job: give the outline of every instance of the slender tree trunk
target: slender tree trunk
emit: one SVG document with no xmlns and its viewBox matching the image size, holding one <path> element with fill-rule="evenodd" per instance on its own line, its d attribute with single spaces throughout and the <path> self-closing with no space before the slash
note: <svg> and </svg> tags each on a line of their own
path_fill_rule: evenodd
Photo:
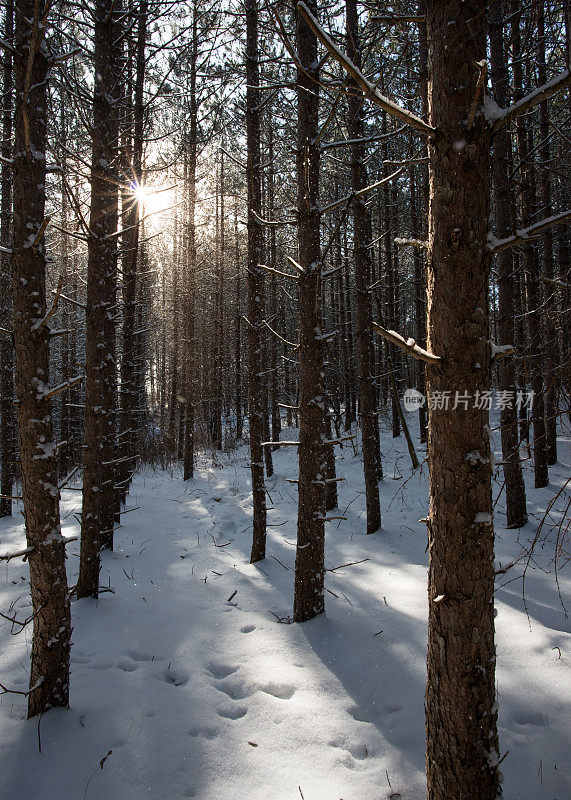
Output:
<svg viewBox="0 0 571 800">
<path fill-rule="evenodd" d="M 236 416 L 236 437 L 239 442 L 242 438 L 243 430 L 242 387 L 242 371 L 241 356 L 242 352 L 241 331 L 242 320 L 241 319 L 241 259 L 238 232 L 238 204 L 235 200 L 234 211 L 235 262 L 236 276 L 235 301 L 235 339 L 234 343 L 235 347 L 235 394 Z"/>
<path fill-rule="evenodd" d="M 540 264 L 537 250 L 533 243 L 526 243 L 523 248 L 523 262 L 525 267 L 528 311 L 529 348 L 526 361 L 527 369 L 533 394 L 532 404 L 533 444 L 535 483 L 536 488 L 546 487 L 549 482 L 546 437 L 543 368 L 543 341 L 540 274 Z M 529 158 L 528 130 L 523 117 L 517 119 L 517 132 L 519 156 L 522 174 L 521 197 L 522 227 L 530 224 L 536 207 L 536 188 L 534 162 Z M 521 58 L 521 36 L 519 27 L 516 24 L 513 37 L 514 63 L 515 102 L 519 100 L 523 94 L 522 84 L 523 80 Z"/>
<path fill-rule="evenodd" d="M 117 40 L 118 36 L 118 10 L 113 0 L 101 0 L 96 7 L 94 40 L 95 78 L 93 109 L 93 141 L 92 145 L 90 237 L 88 243 L 86 338 L 85 436 L 80 566 L 77 588 L 77 597 L 98 596 L 100 555 L 102 547 L 112 546 L 115 508 L 113 485 L 114 472 L 111 463 L 114 459 L 115 435 L 116 370 L 114 347 L 117 257 L 117 239 L 114 235 L 118 225 L 118 145 L 119 129 L 117 104 L 119 87 Z"/>
<path fill-rule="evenodd" d="M 520 527 L 527 521 L 526 496 L 520 459 L 516 397 L 515 364 L 512 358 L 508 357 L 501 360 L 499 367 L 499 389 L 511 393 L 513 400 L 501 409 L 501 434 L 507 509 L 507 526 L 511 528 Z M 496 204 L 496 225 L 499 238 L 509 236 L 511 195 L 508 173 L 510 161 L 510 144 L 507 131 L 500 131 L 495 140 L 493 164 L 492 162 Z M 507 249 L 498 255 L 499 333 L 500 344 L 514 344 L 515 335 L 514 322 L 514 267 L 512 249 Z M 508 78 L 503 45 L 503 17 L 501 0 L 495 0 L 490 10 L 490 43 L 492 78 L 496 102 L 501 108 L 507 105 Z"/>
<path fill-rule="evenodd" d="M 443 361 L 427 368 L 429 392 L 468 393 L 468 407 L 430 408 L 428 458 L 430 472 L 428 681 L 426 690 L 427 774 L 429 800 L 493 800 L 499 793 L 497 714 L 495 702 L 494 589 L 494 536 L 492 514 L 490 447 L 487 410 L 475 407 L 476 393 L 490 390 L 487 241 L 489 208 L 490 135 L 484 115 L 477 115 L 469 131 L 467 122 L 479 73 L 474 63 L 486 57 L 486 1 L 430 0 L 426 3 L 430 75 L 430 124 L 437 130 L 429 145 L 428 348 Z"/>
<path fill-rule="evenodd" d="M 297 163 L 298 257 L 302 271 L 299 277 L 299 370 L 300 392 L 299 410 L 300 426 L 297 540 L 293 616 L 295 622 L 307 621 L 324 611 L 325 478 L 327 473 L 325 435 L 324 348 L 321 332 L 320 284 L 321 278 L 319 188 L 319 147 L 317 143 L 319 100 L 319 77 L 316 36 L 303 18 L 298 13 L 296 23 L 297 53 L 300 65 L 297 76 L 298 113 Z M 307 6 L 315 17 L 318 4 L 313 0 Z"/>
<path fill-rule="evenodd" d="M 264 432 L 264 406 L 263 395 L 265 388 L 262 372 L 262 338 L 264 283 L 263 271 L 260 267 L 263 243 L 261 226 L 257 217 L 261 216 L 261 172 L 259 62 L 258 47 L 258 9 L 257 0 L 245 0 L 247 32 L 246 55 L 246 77 L 247 83 L 246 100 L 247 157 L 248 226 L 248 337 L 249 371 L 248 379 L 251 474 L 253 501 L 253 536 L 251 556 L 251 564 L 265 558 L 266 540 L 266 504 L 264 474 L 264 457 L 262 444 Z"/>
<path fill-rule="evenodd" d="M 34 618 L 27 716 L 31 717 L 54 707 L 68 707 L 69 700 L 70 605 L 65 566 L 65 548 L 60 527 L 58 478 L 49 389 L 49 324 L 42 324 L 46 313 L 46 281 L 45 216 L 47 86 L 50 64 L 50 51 L 44 39 L 46 8 L 43 0 L 17 0 L 15 7 L 15 137 L 13 155 L 13 281 L 14 303 L 15 373 L 24 513 L 30 575 L 30 586 Z"/>
<path fill-rule="evenodd" d="M 547 228 L 542 237 L 544 261 L 544 276 L 547 280 L 544 294 L 547 301 L 544 315 L 545 319 L 545 364 L 546 368 L 545 393 L 546 443 L 547 465 L 554 465 L 557 461 L 557 376 L 559 365 L 559 359 L 555 321 L 557 304 L 550 299 L 556 297 L 556 290 L 553 285 L 554 271 L 553 232 L 551 228 Z M 545 219 L 552 215 L 551 176 L 551 160 L 549 136 L 549 122 L 548 101 L 540 103 L 540 137 L 542 144 L 540 151 L 542 165 L 540 178 L 541 184 L 542 215 Z M 538 65 L 538 80 L 540 86 L 547 82 L 545 16 L 545 1 L 541 0 L 538 4 L 538 36 L 539 42 Z"/>
<path fill-rule="evenodd" d="M 189 131 L 186 147 L 187 181 L 187 225 L 186 229 L 187 245 L 185 292 L 184 328 L 185 350 L 185 394 L 184 415 L 184 449 L 183 476 L 185 481 L 191 479 L 194 473 L 195 390 L 196 385 L 195 366 L 195 285 L 196 263 L 196 190 L 198 111 L 196 84 L 197 76 L 198 42 L 198 2 L 194 0 L 193 7 L 192 40 L 190 56 Z"/>
<path fill-rule="evenodd" d="M 357 324 L 357 356 L 360 398 L 359 408 L 361 417 L 363 464 L 366 496 L 367 534 L 373 533 L 381 527 L 381 517 L 378 484 L 377 453 L 379 446 L 379 433 L 377 421 L 375 389 L 373 371 L 373 358 L 370 323 L 372 318 L 371 299 L 369 289 L 371 281 L 371 250 L 369 237 L 370 225 L 365 196 L 358 196 L 353 202 L 353 227 Z M 357 4 L 357 0 L 346 0 L 347 51 L 349 58 L 361 70 L 361 60 Z M 348 100 L 348 131 L 350 140 L 358 140 L 364 137 L 363 112 L 363 100 L 358 94 L 357 86 L 353 85 L 353 91 Z M 354 143 L 352 147 L 351 167 L 352 189 L 355 193 L 367 186 L 367 170 L 365 165 L 366 147 L 361 143 Z"/>
<path fill-rule="evenodd" d="M 147 31 L 148 3 L 144 0 L 138 6 L 136 41 L 134 45 L 135 77 L 132 108 L 127 115 L 126 145 L 123 160 L 128 179 L 122 196 L 125 251 L 122 263 L 122 298 L 123 302 L 120 406 L 119 426 L 121 447 L 119 452 L 124 461 L 120 462 L 118 472 L 118 496 L 125 503 L 131 479 L 136 467 L 137 431 L 140 427 L 141 417 L 136 410 L 138 406 L 136 387 L 136 352 L 139 343 L 135 335 L 136 327 L 137 273 L 138 268 L 140 215 L 143 211 L 132 190 L 143 186 L 143 146 L 145 55 Z M 128 96 L 132 90 L 128 87 Z"/>
<path fill-rule="evenodd" d="M 13 373 L 14 365 L 13 338 L 8 333 L 0 333 L 0 451 L 1 463 L 0 486 L 0 517 L 11 515 L 14 474 L 15 446 L 14 394 Z M 7 251 L 11 249 L 12 197 L 12 168 L 7 162 L 11 156 L 13 85 L 12 55 L 6 49 L 3 54 L 4 65 L 3 72 L 2 149 L 2 155 L 7 161 L 2 162 L 0 184 L 0 244 Z M 10 330 L 13 316 L 12 259 L 8 252 L 1 251 L 0 256 L 0 315 L 3 325 Z M 14 9 L 13 0 L 8 0 L 5 13 L 4 37 L 7 42 L 12 43 Z"/>
<path fill-rule="evenodd" d="M 224 194 L 225 190 L 224 175 L 224 152 L 220 151 L 219 207 L 220 211 L 219 220 L 219 255 L 217 275 L 216 308 L 215 336 L 216 358 L 215 362 L 214 401 L 214 418 L 213 423 L 214 445 L 217 450 L 222 450 L 223 440 L 222 424 L 223 402 L 223 365 L 224 349 L 223 344 L 224 332 L 223 305 L 224 297 L 224 270 L 225 248 L 225 201 Z"/>
</svg>

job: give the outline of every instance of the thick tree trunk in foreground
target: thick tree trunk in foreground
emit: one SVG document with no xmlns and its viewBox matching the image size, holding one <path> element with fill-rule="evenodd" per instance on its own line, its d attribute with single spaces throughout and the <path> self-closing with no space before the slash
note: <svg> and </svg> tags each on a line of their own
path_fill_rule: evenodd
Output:
<svg viewBox="0 0 571 800">
<path fill-rule="evenodd" d="M 116 276 L 117 268 L 117 239 L 114 235 L 118 225 L 118 175 L 119 131 L 117 102 L 118 92 L 117 10 L 113 0 L 99 0 L 96 6 L 94 49 L 95 57 L 95 80 L 93 110 L 93 148 L 92 153 L 90 234 L 88 246 L 86 341 L 85 437 L 80 567 L 77 589 L 77 597 L 98 596 L 100 553 L 103 547 L 112 546 L 115 508 L 113 484 L 114 471 L 111 463 L 114 459 L 116 400 L 115 325 Z"/>
<path fill-rule="evenodd" d="M 253 534 L 251 563 L 265 559 L 266 535 L 266 498 L 265 494 L 263 441 L 264 429 L 264 399 L 265 385 L 262 374 L 262 337 L 264 282 L 263 271 L 260 267 L 263 241 L 261 225 L 255 215 L 261 216 L 260 108 L 258 49 L 258 13 L 257 0 L 246 0 L 247 41 L 246 46 L 246 77 L 247 81 L 246 104 L 247 152 L 248 232 L 248 276 L 247 281 L 248 303 L 248 344 L 249 364 L 248 385 L 249 407 L 249 429 L 253 507 Z"/>
<path fill-rule="evenodd" d="M 373 374 L 373 354 L 370 324 L 372 316 L 370 292 L 371 276 L 370 222 L 365 196 L 355 197 L 353 209 L 355 277 L 357 317 L 357 353 L 359 380 L 363 462 L 366 496 L 367 533 L 372 534 L 380 528 L 381 522 L 378 482 L 377 453 L 379 446 L 379 433 L 376 412 L 376 395 Z M 361 62 L 357 5 L 356 0 L 347 0 L 346 7 L 347 37 L 347 54 L 360 70 Z M 367 170 L 365 165 L 366 147 L 361 143 L 352 144 L 351 172 L 353 193 L 367 187 Z M 358 96 L 350 95 L 348 101 L 348 127 L 349 139 L 354 140 L 362 139 L 364 135 L 363 114 L 363 100 Z M 355 85 L 353 91 L 358 92 Z"/>
<path fill-rule="evenodd" d="M 14 326 L 16 357 L 16 387 L 25 526 L 29 552 L 30 585 L 34 617 L 28 707 L 30 717 L 56 706 L 67 707 L 69 702 L 70 605 L 65 566 L 65 550 L 60 528 L 56 449 L 53 439 L 51 408 L 48 386 L 50 325 L 41 323 L 46 313 L 46 253 L 43 235 L 45 206 L 48 50 L 43 41 L 43 30 L 39 26 L 45 12 L 44 0 L 19 0 L 16 4 L 15 108 L 15 135 L 13 161 L 13 191 L 14 203 L 13 248 Z"/>
<path fill-rule="evenodd" d="M 526 496 L 520 459 L 517 410 L 515 399 L 516 395 L 515 365 L 512 357 L 502 358 L 499 367 L 500 389 L 512 393 L 513 401 L 501 410 L 501 434 L 507 509 L 507 526 L 511 528 L 521 527 L 527 521 Z M 493 173 L 496 202 L 496 225 L 498 238 L 509 236 L 511 195 L 508 172 L 510 161 L 509 131 L 500 131 L 495 139 L 494 148 Z M 498 255 L 499 327 L 498 325 L 499 344 L 514 344 L 515 335 L 514 320 L 514 266 L 512 249 L 506 249 Z M 496 101 L 501 108 L 507 105 L 508 76 L 504 58 L 502 8 L 501 0 L 495 0 L 490 11 L 490 45 L 493 87 Z"/>
<path fill-rule="evenodd" d="M 325 435 L 324 346 L 321 336 L 320 284 L 321 275 L 319 189 L 319 148 L 316 144 L 318 132 L 319 80 L 316 37 L 304 19 L 297 15 L 296 30 L 297 55 L 304 70 L 298 69 L 297 82 L 298 104 L 297 175 L 298 244 L 299 250 L 298 259 L 303 271 L 299 277 L 300 397 L 299 404 L 299 453 L 298 516 L 293 619 L 297 622 L 308 620 L 324 611 L 325 477 L 327 473 L 326 454 L 323 442 Z M 316 1 L 307 4 L 312 13 L 316 15 Z"/>
<path fill-rule="evenodd" d="M 428 681 L 426 690 L 427 772 L 429 800 L 494 800 L 499 792 L 497 714 L 495 704 L 494 591 L 494 544 L 488 411 L 474 407 L 475 393 L 490 390 L 487 242 L 489 207 L 490 138 L 484 118 L 478 114 L 470 131 L 466 126 L 479 74 L 475 63 L 486 57 L 486 3 L 482 1 L 428 0 L 427 9 L 430 85 L 430 123 L 437 129 L 429 147 L 428 349 L 444 361 L 427 369 L 430 392 L 468 393 L 467 406 L 430 409 L 428 455 L 430 472 Z"/>
<path fill-rule="evenodd" d="M 0 333 L 0 444 L 1 464 L 0 487 L 0 517 L 11 516 L 15 453 L 14 442 L 15 435 L 13 370 L 14 362 L 13 342 L 10 336 L 5 333 Z M 2 155 L 6 160 L 11 158 L 13 76 L 12 71 L 12 55 L 6 50 L 3 55 L 4 61 L 3 82 L 2 143 Z M 8 163 L 3 162 L 1 167 L 0 208 L 0 245 L 7 250 L 11 249 L 12 169 Z M 0 318 L 2 327 L 8 330 L 12 329 L 12 260 L 9 253 L 2 251 L 0 255 Z M 13 2 L 9 1 L 6 8 L 4 36 L 6 41 L 11 42 L 13 34 Z"/>
</svg>

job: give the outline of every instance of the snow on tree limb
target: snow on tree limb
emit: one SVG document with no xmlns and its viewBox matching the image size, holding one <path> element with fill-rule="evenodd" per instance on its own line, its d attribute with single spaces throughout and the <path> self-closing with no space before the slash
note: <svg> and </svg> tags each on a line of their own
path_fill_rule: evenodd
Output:
<svg viewBox="0 0 571 800">
<path fill-rule="evenodd" d="M 492 122 L 492 133 L 496 133 L 500 128 L 531 108 L 554 95 L 571 84 L 571 72 L 567 70 L 553 78 L 552 80 L 541 86 L 506 109 L 498 109 L 496 106 L 493 111 L 486 114 L 488 121 Z"/>
<path fill-rule="evenodd" d="M 384 338 L 401 348 L 414 358 L 421 360 L 429 364 L 437 364 L 442 361 L 441 357 L 435 355 L 428 352 L 416 344 L 415 340 L 411 338 L 405 340 L 401 335 L 394 331 L 386 329 L 377 323 L 372 322 L 371 326 L 373 330 Z"/>
<path fill-rule="evenodd" d="M 501 240 L 496 237 L 492 233 L 488 234 L 488 242 L 487 247 L 488 251 L 492 256 L 511 247 L 526 241 L 532 238 L 548 228 L 558 224 L 566 224 L 571 218 L 571 208 L 565 211 L 561 212 L 532 225 L 525 229 L 518 230 L 515 235 Z"/>
<path fill-rule="evenodd" d="M 392 116 L 404 121 L 410 126 L 429 136 L 434 136 L 435 129 L 414 114 L 385 97 L 378 90 L 363 74 L 354 64 L 351 60 L 340 51 L 303 2 L 298 2 L 297 11 L 304 19 L 317 37 L 350 77 L 352 77 L 370 101 L 379 106 Z"/>
<path fill-rule="evenodd" d="M 426 250 L 428 247 L 428 243 L 426 240 L 422 240 L 413 238 L 406 238 L 396 237 L 394 240 L 395 245 L 398 247 L 413 247 Z"/>
</svg>

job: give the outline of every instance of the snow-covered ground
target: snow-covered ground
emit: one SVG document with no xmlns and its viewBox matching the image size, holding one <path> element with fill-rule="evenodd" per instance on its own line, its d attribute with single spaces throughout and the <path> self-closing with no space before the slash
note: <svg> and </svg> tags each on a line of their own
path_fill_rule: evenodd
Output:
<svg viewBox="0 0 571 800">
<path fill-rule="evenodd" d="M 104 554 L 101 583 L 114 589 L 96 601 L 73 601 L 71 708 L 26 722 L 24 697 L 9 693 L 0 698 L 0 795 L 8 800 L 121 800 L 197 798 L 201 800 L 418 800 L 425 797 L 423 704 L 427 623 L 426 526 L 418 522 L 427 512 L 427 469 L 411 477 L 404 437 L 394 441 L 386 431 L 383 435 L 385 478 L 381 485 L 383 529 L 373 536 L 364 536 L 362 463 L 350 446 L 338 451 L 337 469 L 347 480 L 339 485 L 339 521 L 327 523 L 327 614 L 304 625 L 287 624 L 292 607 L 296 527 L 296 491 L 284 478 L 296 478 L 296 449 L 284 447 L 273 456 L 277 474 L 268 482 L 270 501 L 267 559 L 256 567 L 249 564 L 251 506 L 246 448 L 213 461 L 201 457 L 195 480 L 184 485 L 178 472 L 142 470 L 133 485 L 123 526 L 116 534 L 116 552 Z M 521 565 L 498 577 L 497 622 L 499 724 L 506 800 L 564 800 L 571 797 L 569 753 L 571 625 L 562 606 L 553 574 L 553 541 L 538 546 L 526 576 L 527 617 L 522 598 Z M 570 474 L 571 442 L 560 439 L 560 463 L 551 470 L 551 485 L 543 491 L 531 488 L 530 461 L 526 462 L 531 521 L 521 532 L 504 530 L 503 494 L 496 507 L 497 560 L 511 563 L 529 539 L 554 493 Z M 9 623 L 0 620 L 0 681 L 13 689 L 27 689 L 30 632 L 11 637 Z M 18 559 L 0 565 L 0 610 L 23 619 L 30 614 L 27 565 Z M 20 515 L 0 522 L 0 553 L 25 546 Z M 77 535 L 81 493 L 65 490 L 62 502 L 64 535 Z M 78 542 L 68 545 L 70 582 L 76 582 Z M 569 575 L 559 575 L 563 601 L 569 609 Z M 296 439 L 296 430 L 285 430 L 281 437 Z M 500 474 L 494 485 L 496 495 L 503 481 Z"/>
</svg>

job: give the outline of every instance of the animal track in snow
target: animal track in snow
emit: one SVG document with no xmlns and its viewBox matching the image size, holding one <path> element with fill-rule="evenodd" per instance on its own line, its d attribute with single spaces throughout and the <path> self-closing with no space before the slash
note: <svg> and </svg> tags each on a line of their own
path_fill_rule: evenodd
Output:
<svg viewBox="0 0 571 800">
<path fill-rule="evenodd" d="M 229 696 L 230 698 L 238 700 L 244 699 L 251 696 L 251 692 L 242 686 L 227 681 L 218 683 L 215 688 L 216 688 L 221 692 Z"/>
<path fill-rule="evenodd" d="M 256 627 L 255 625 L 250 624 L 244 626 L 240 629 L 242 633 L 246 633 L 244 634 L 250 633 L 254 631 Z"/>
<path fill-rule="evenodd" d="M 343 750 L 349 754 L 355 759 L 359 761 L 363 761 L 371 756 L 366 743 L 362 742 L 351 743 L 341 742 L 338 740 L 333 740 L 329 742 L 329 746 Z"/>
<path fill-rule="evenodd" d="M 207 666 L 207 668 L 211 674 L 215 679 L 223 679 L 236 672 L 239 668 L 220 663 L 210 662 Z"/>
<path fill-rule="evenodd" d="M 159 677 L 163 679 L 166 682 L 175 686 L 183 686 L 188 682 L 190 677 L 189 674 L 182 670 L 171 667 L 166 668 L 168 669 L 163 670 Z"/>
<path fill-rule="evenodd" d="M 117 662 L 115 666 L 119 669 L 125 672 L 133 672 L 139 668 L 139 664 L 137 662 L 122 660 Z"/>
<path fill-rule="evenodd" d="M 286 683 L 272 682 L 259 686 L 260 690 L 277 698 L 285 700 L 290 699 L 296 691 L 296 688 Z"/>
<path fill-rule="evenodd" d="M 126 650 L 126 655 L 134 661 L 145 662 L 154 660 L 154 655 L 148 653 L 137 649 L 132 649 L 127 651 Z"/>
<path fill-rule="evenodd" d="M 247 714 L 248 709 L 244 706 L 234 706 L 232 707 L 219 708 L 217 711 L 218 715 L 224 718 L 235 720 L 239 719 L 243 717 Z"/>
</svg>

